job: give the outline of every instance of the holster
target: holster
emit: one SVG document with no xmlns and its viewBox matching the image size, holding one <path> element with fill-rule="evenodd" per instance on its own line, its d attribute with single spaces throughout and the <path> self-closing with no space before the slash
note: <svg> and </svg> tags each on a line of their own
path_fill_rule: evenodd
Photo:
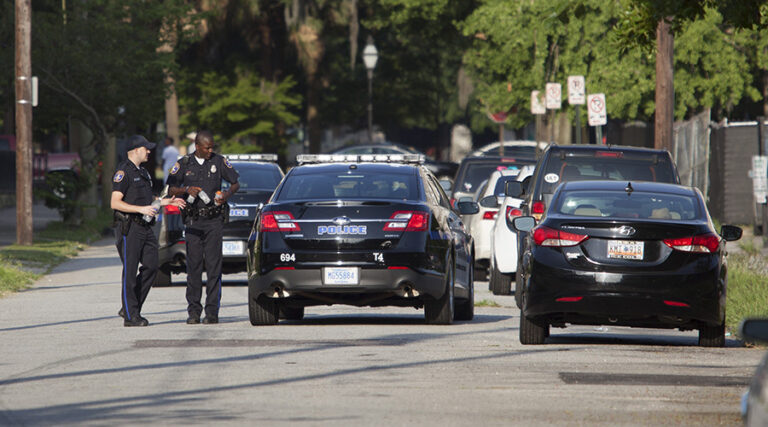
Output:
<svg viewBox="0 0 768 427">
<path fill-rule="evenodd" d="M 113 226 L 120 229 L 122 235 L 127 235 L 130 229 L 131 223 L 131 218 L 129 214 L 124 213 L 120 211 L 115 210 L 113 215 L 114 221 Z"/>
</svg>

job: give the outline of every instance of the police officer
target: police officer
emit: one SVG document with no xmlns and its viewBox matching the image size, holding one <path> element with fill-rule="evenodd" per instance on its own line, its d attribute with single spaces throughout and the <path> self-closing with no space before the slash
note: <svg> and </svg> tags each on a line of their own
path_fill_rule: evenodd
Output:
<svg viewBox="0 0 768 427">
<path fill-rule="evenodd" d="M 113 178 L 113 189 L 111 199 L 111 207 L 114 211 L 116 228 L 115 232 L 117 249 L 123 265 L 122 280 L 122 307 L 118 315 L 124 318 L 124 326 L 148 326 L 148 321 L 141 316 L 141 308 L 158 271 L 158 241 L 151 228 L 159 206 L 171 204 L 182 207 L 186 204 L 182 199 L 170 198 L 159 199 L 153 204 L 152 181 L 148 171 L 140 165 L 148 160 L 149 153 L 156 146 L 141 135 L 136 135 L 129 138 L 127 149 L 127 159 L 119 164 Z"/>
<path fill-rule="evenodd" d="M 187 197 L 187 206 L 182 212 L 185 224 L 186 251 L 188 319 L 186 324 L 198 324 L 203 310 L 201 303 L 203 265 L 207 276 L 206 286 L 205 315 L 202 323 L 211 324 L 218 323 L 218 319 L 221 296 L 222 242 L 223 225 L 228 207 L 226 200 L 239 189 L 239 175 L 226 158 L 213 152 L 214 140 L 210 131 L 200 131 L 195 137 L 195 151 L 181 158 L 172 168 L 167 182 L 170 195 Z M 228 190 L 222 193 L 220 198 L 215 197 L 217 191 L 221 190 L 222 178 L 231 184 Z"/>
</svg>

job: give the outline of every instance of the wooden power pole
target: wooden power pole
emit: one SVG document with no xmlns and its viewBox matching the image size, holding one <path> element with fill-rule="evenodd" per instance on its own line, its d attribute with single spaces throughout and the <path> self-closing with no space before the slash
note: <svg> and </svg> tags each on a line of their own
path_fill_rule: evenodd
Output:
<svg viewBox="0 0 768 427">
<path fill-rule="evenodd" d="M 31 0 L 15 0 L 15 68 L 16 118 L 16 227 L 17 244 L 24 245 L 31 245 L 33 236 L 32 203 L 32 93 L 31 60 Z"/>
<path fill-rule="evenodd" d="M 672 151 L 673 145 L 674 101 L 673 64 L 674 56 L 674 38 L 668 21 L 663 18 L 659 21 L 657 28 L 656 82 L 655 103 L 655 148 Z"/>
</svg>

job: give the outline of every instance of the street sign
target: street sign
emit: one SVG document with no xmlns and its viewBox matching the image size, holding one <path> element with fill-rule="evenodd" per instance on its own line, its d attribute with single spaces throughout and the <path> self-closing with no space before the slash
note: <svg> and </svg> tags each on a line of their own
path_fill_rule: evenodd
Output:
<svg viewBox="0 0 768 427">
<path fill-rule="evenodd" d="M 753 181 L 753 193 L 757 203 L 766 203 L 766 199 L 768 196 L 768 156 L 752 156 L 752 169 L 749 174 Z"/>
<path fill-rule="evenodd" d="M 547 83 L 545 88 L 546 94 L 546 109 L 560 109 L 562 100 L 561 84 L 557 83 Z"/>
<path fill-rule="evenodd" d="M 568 100 L 569 104 L 574 105 L 581 105 L 585 104 L 585 81 L 584 76 L 569 76 L 567 80 L 568 88 Z"/>
<path fill-rule="evenodd" d="M 498 124 L 504 124 L 508 116 L 508 112 L 502 112 L 492 113 L 488 112 L 488 117 L 493 121 Z"/>
<path fill-rule="evenodd" d="M 546 114 L 546 108 L 542 100 L 540 95 L 540 91 L 536 90 L 531 92 L 531 113 L 535 115 Z"/>
<path fill-rule="evenodd" d="M 605 95 L 601 93 L 597 94 L 591 94 L 587 96 L 588 122 L 590 126 L 601 126 L 607 124 L 607 119 Z"/>
</svg>

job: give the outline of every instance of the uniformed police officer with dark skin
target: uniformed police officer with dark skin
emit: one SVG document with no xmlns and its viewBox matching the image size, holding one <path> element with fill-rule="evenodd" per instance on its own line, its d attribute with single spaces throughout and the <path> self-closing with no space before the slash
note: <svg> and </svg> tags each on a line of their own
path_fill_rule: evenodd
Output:
<svg viewBox="0 0 768 427">
<path fill-rule="evenodd" d="M 239 175 L 226 158 L 213 152 L 214 142 L 212 134 L 208 131 L 200 131 L 195 138 L 195 152 L 182 157 L 173 167 L 168 177 L 169 195 L 195 198 L 182 212 L 185 224 L 187 279 L 188 324 L 198 324 L 204 308 L 205 314 L 202 323 L 211 324 L 218 323 L 221 294 L 222 248 L 222 231 L 229 197 L 239 189 Z M 203 266 L 207 275 L 205 307 L 201 306 Z M 221 198 L 215 198 L 216 192 L 221 190 L 222 178 L 231 184 L 227 191 L 222 192 Z M 210 198 L 210 202 L 205 204 L 202 195 L 203 191 Z"/>
<path fill-rule="evenodd" d="M 151 227 L 158 209 L 151 205 L 155 198 L 152 192 L 152 181 L 148 171 L 140 165 L 148 160 L 149 153 L 157 145 L 148 141 L 142 136 L 136 135 L 128 138 L 127 159 L 119 164 L 113 178 L 113 187 L 110 206 L 114 210 L 116 246 L 123 265 L 121 284 L 122 308 L 118 314 L 124 319 L 124 326 L 148 326 L 148 320 L 141 316 L 141 310 L 158 270 L 158 241 Z M 185 201 L 174 197 L 160 199 L 160 206 L 172 204 L 179 207 L 185 207 Z M 153 218 L 148 222 L 144 219 L 145 215 Z"/>
</svg>

